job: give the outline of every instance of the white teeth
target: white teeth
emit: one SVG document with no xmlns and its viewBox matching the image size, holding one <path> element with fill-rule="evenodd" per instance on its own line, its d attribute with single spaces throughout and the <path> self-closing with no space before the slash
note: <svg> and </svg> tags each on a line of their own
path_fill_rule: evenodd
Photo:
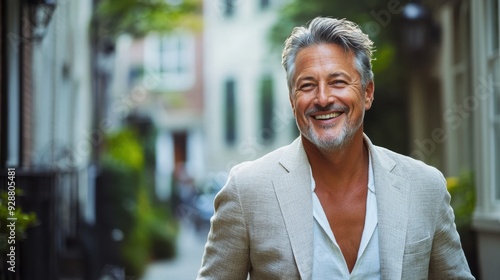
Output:
<svg viewBox="0 0 500 280">
<path fill-rule="evenodd" d="M 336 112 L 338 113 L 332 113 L 324 115 L 318 115 L 314 117 L 314 118 L 318 120 L 322 120 L 334 118 L 340 115 L 340 113 Z"/>
</svg>

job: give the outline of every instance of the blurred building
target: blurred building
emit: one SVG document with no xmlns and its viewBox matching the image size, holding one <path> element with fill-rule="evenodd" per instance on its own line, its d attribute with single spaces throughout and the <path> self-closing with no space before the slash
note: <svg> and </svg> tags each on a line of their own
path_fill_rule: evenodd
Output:
<svg viewBox="0 0 500 280">
<path fill-rule="evenodd" d="M 25 212 L 36 212 L 38 224 L 27 230 L 23 242 L 16 243 L 17 265 L 17 279 L 60 279 L 90 273 L 90 264 L 84 262 L 86 251 L 84 228 L 95 221 L 93 190 L 94 174 L 92 166 L 92 153 L 97 135 L 92 133 L 93 107 L 91 64 L 92 50 L 89 38 L 89 29 L 92 11 L 92 1 L 57 1 L 45 0 L 9 0 L 0 2 L 0 56 L 1 113 L 0 118 L 0 164 L 2 171 L 2 191 L 7 181 L 4 172 L 9 167 L 16 169 L 16 187 L 24 192 L 17 196 L 17 207 L 21 207 Z"/>
<path fill-rule="evenodd" d="M 203 111 L 204 107 L 202 68 L 203 63 L 202 36 L 198 32 L 179 29 L 167 34 L 150 33 L 144 38 L 134 38 L 124 35 L 119 38 L 117 44 L 115 66 L 115 73 L 112 88 L 113 100 L 131 99 L 133 104 L 125 113 L 130 116 L 149 119 L 157 130 L 156 147 L 156 192 L 159 198 L 164 200 L 170 198 L 172 194 L 172 183 L 175 179 L 174 174 L 184 173 L 198 180 L 203 177 L 204 167 Z"/>
<path fill-rule="evenodd" d="M 285 73 L 281 65 L 281 50 L 271 48 L 268 32 L 276 21 L 279 9 L 286 1 L 281 0 L 253 1 L 207 1 L 204 5 L 204 69 L 205 91 L 205 130 L 206 140 L 209 145 L 206 150 L 207 169 L 219 184 L 224 183 L 226 174 L 236 163 L 254 159 L 278 147 L 289 143 L 298 135 L 289 102 Z"/>
<path fill-rule="evenodd" d="M 150 118 L 158 129 L 157 146 L 157 176 L 156 185 L 158 197 L 167 199 L 171 196 L 173 177 L 177 170 L 183 170 L 203 189 L 213 187 L 213 183 L 223 184 L 231 167 L 242 161 L 251 160 L 291 141 L 298 135 L 289 104 L 285 75 L 281 65 L 281 50 L 271 50 L 268 32 L 275 22 L 278 11 L 285 1 L 204 1 L 203 26 L 202 32 L 179 29 L 167 34 L 152 33 L 141 39 L 124 36 L 119 38 L 116 49 L 115 72 L 112 88 L 113 101 L 128 96 L 138 102 L 126 113 Z"/>
<path fill-rule="evenodd" d="M 498 0 L 484 0 L 480 1 L 466 1 L 458 11 L 465 14 L 466 8 L 470 6 L 469 15 L 469 27 L 463 26 L 460 32 L 469 36 L 461 39 L 465 46 L 470 42 L 470 59 L 473 79 L 470 80 L 470 95 L 466 98 L 460 99 L 463 109 L 472 111 L 473 128 L 470 132 L 474 143 L 472 162 L 474 162 L 477 188 L 477 204 L 474 216 L 474 226 L 478 233 L 479 261 L 483 279 L 493 279 L 500 274 L 500 267 L 498 261 L 500 249 L 500 159 L 500 5 Z M 463 14 L 455 17 L 465 18 Z M 457 88 L 462 87 L 458 83 Z M 448 11 L 449 16 L 452 11 Z"/>
<path fill-rule="evenodd" d="M 428 2 L 429 14 L 420 9 L 422 5 L 414 5 L 403 13 L 407 20 L 403 26 L 403 37 L 410 34 L 406 47 L 408 58 L 412 63 L 413 70 L 410 86 L 410 96 L 412 128 L 412 156 L 426 161 L 437 166 L 449 177 L 458 176 L 465 171 L 474 171 L 477 198 L 473 219 L 473 225 L 477 235 L 478 263 L 481 279 L 496 279 L 500 273 L 498 260 L 500 249 L 500 65 L 500 8 L 498 0 L 458 1 L 443 1 Z"/>
</svg>

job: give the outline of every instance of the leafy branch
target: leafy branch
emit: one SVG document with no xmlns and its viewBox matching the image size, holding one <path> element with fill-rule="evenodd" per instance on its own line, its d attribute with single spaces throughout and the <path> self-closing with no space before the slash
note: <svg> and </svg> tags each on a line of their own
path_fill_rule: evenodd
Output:
<svg viewBox="0 0 500 280">
<path fill-rule="evenodd" d="M 10 233 L 7 227 L 7 218 L 11 217 L 10 213 L 7 206 L 8 198 L 8 193 L 5 191 L 0 191 L 0 220 L 2 221 L 0 229 L 0 251 L 2 254 L 7 251 L 8 245 L 7 238 Z M 37 224 L 37 218 L 34 212 L 27 213 L 23 212 L 21 207 L 17 206 L 12 216 L 16 218 L 16 223 L 15 231 L 16 241 L 25 238 L 25 233 L 28 228 Z M 20 189 L 16 189 L 16 196 L 22 195 L 22 191 Z"/>
<path fill-rule="evenodd" d="M 98 37 L 106 37 L 113 40 L 122 34 L 128 34 L 134 37 L 142 37 L 151 32 L 167 33 L 179 27 L 184 28 L 197 30 L 201 28 L 202 20 L 201 21 L 202 5 L 201 0 L 105 0 L 101 0 L 98 4 L 94 16 L 93 21 Z"/>
</svg>

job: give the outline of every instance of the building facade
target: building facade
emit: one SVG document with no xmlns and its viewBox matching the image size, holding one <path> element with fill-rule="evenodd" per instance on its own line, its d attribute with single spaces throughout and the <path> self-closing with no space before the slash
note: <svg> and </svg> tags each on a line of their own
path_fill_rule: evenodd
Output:
<svg viewBox="0 0 500 280">
<path fill-rule="evenodd" d="M 22 192 L 16 198 L 23 211 L 36 213 L 38 222 L 34 227 L 28 228 L 23 239 L 16 245 L 17 261 L 17 279 L 57 279 L 91 271 L 91 264 L 84 261 L 85 247 L 80 245 L 83 229 L 94 223 L 95 217 L 93 193 L 94 171 L 92 163 L 93 138 L 92 131 L 94 100 L 92 93 L 91 67 L 92 49 L 89 35 L 93 1 L 27 1 L 7 0 L 0 3 L 1 48 L 0 85 L 1 89 L 0 164 L 2 171 L 2 192 L 4 188 L 4 169 L 16 168 L 16 188 Z"/>
<path fill-rule="evenodd" d="M 254 159 L 278 147 L 289 143 L 298 135 L 289 102 L 285 73 L 281 65 L 281 50 L 271 49 L 269 31 L 277 19 L 278 11 L 285 1 L 214 1 L 206 0 L 204 4 L 204 40 L 205 128 L 206 141 L 211 144 L 206 150 L 207 172 L 216 178 L 218 185 L 223 184 L 231 167 L 240 162 Z"/>
<path fill-rule="evenodd" d="M 500 126 L 500 3 L 495 0 L 483 0 L 481 1 L 470 1 L 470 30 L 472 77 L 471 84 L 473 85 L 471 95 L 464 103 L 465 108 L 470 107 L 474 114 L 474 128 L 472 132 L 474 144 L 473 159 L 475 166 L 477 193 L 477 204 L 475 210 L 473 223 L 478 235 L 479 261 L 483 279 L 493 279 L 500 275 L 500 267 L 498 261 L 500 249 Z"/>
<path fill-rule="evenodd" d="M 120 100 L 127 96 L 134 100 L 133 104 L 126 114 L 144 117 L 150 120 L 157 131 L 156 142 L 156 175 L 155 186 L 157 195 L 162 201 L 171 198 L 176 174 L 182 173 L 196 181 L 202 180 L 205 168 L 204 160 L 203 115 L 204 106 L 202 69 L 203 61 L 203 42 L 200 32 L 182 29 L 178 29 L 165 34 L 150 33 L 143 38 L 132 38 L 128 36 L 121 36 L 117 42 L 115 66 L 115 73 L 112 88 L 113 100 Z"/>
<path fill-rule="evenodd" d="M 427 53 L 434 58 L 425 70 L 413 77 L 410 86 L 412 119 L 412 147 L 414 154 L 442 170 L 446 177 L 458 177 L 464 172 L 473 172 L 476 198 L 472 224 L 476 237 L 478 275 L 483 279 L 496 279 L 500 273 L 498 260 L 500 253 L 500 174 L 500 125 L 499 117 L 500 107 L 500 9 L 498 0 L 480 0 L 476 1 L 462 0 L 460 1 L 445 1 L 425 2 L 439 31 L 434 54 Z"/>
</svg>

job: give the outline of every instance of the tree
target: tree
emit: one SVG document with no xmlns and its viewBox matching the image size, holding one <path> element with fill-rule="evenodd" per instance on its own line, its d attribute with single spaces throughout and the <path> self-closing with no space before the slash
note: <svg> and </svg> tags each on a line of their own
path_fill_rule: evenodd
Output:
<svg viewBox="0 0 500 280">
<path fill-rule="evenodd" d="M 102 0 L 98 2 L 93 20 L 94 26 L 96 27 L 97 37 L 103 38 L 106 37 L 114 41 L 120 34 L 126 33 L 135 37 L 142 37 L 150 32 L 157 32 L 164 33 L 180 27 L 192 29 L 200 29 L 202 20 L 201 22 L 202 0 Z"/>
</svg>

